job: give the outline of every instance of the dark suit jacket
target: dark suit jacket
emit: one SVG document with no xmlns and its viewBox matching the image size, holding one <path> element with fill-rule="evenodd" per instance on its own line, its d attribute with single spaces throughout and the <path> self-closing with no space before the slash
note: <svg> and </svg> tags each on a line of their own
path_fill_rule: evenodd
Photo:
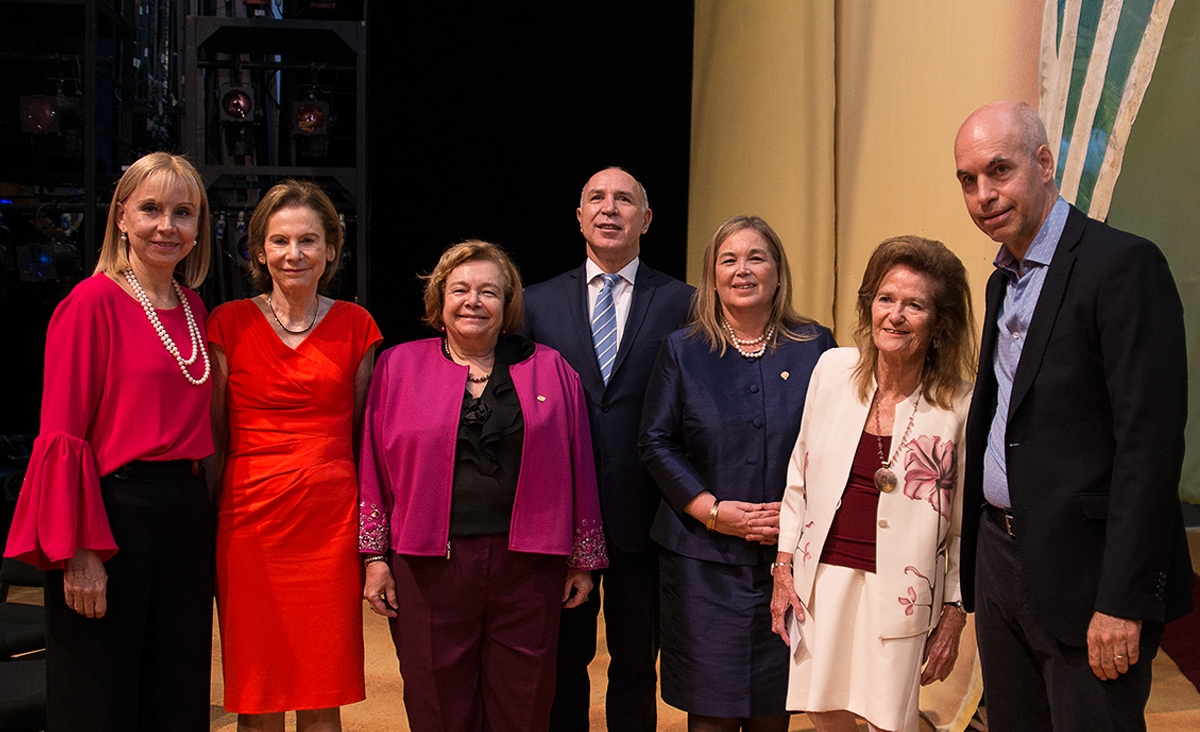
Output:
<svg viewBox="0 0 1200 732">
<path fill-rule="evenodd" d="M 1177 493 L 1184 449 L 1187 376 L 1182 306 L 1165 258 L 1153 243 L 1094 221 L 1072 207 L 1045 279 L 1016 372 L 1005 441 L 1016 540 L 1026 586 L 1041 617 L 1059 641 L 1086 646 L 1086 631 L 1094 611 L 1129 619 L 1165 622 L 1190 610 L 1191 568 Z M 997 315 L 1004 297 L 1005 276 L 998 271 L 989 279 L 979 372 L 968 420 L 962 551 L 963 601 L 973 605 L 976 542 L 983 497 L 983 460 L 998 390 L 993 365 L 998 332 Z"/>
<path fill-rule="evenodd" d="M 684 506 L 707 489 L 719 499 L 760 503 L 781 501 L 785 489 L 789 460 L 799 433 L 811 375 L 822 353 L 836 345 L 828 328 L 813 325 L 813 339 L 801 343 L 783 339 L 759 359 L 750 362 L 731 348 L 720 358 L 702 336 L 689 336 L 685 329 L 670 335 L 661 351 L 649 383 L 639 445 L 646 465 L 656 480 L 663 498 L 651 532 L 653 539 L 668 550 L 696 559 L 745 566 L 760 564 L 764 548 L 772 560 L 778 548 L 707 530 L 703 524 L 684 513 Z"/>
<path fill-rule="evenodd" d="M 643 466 L 637 452 L 637 437 L 647 381 L 662 339 L 686 321 L 694 288 L 640 263 L 635 279 L 631 303 L 610 381 L 604 386 L 592 342 L 588 313 L 586 270 L 583 266 L 525 290 L 526 334 L 535 341 L 556 349 L 581 376 L 589 409 L 603 518 L 609 542 L 625 552 L 645 551 L 650 545 L 649 532 L 659 498 L 657 487 Z"/>
</svg>

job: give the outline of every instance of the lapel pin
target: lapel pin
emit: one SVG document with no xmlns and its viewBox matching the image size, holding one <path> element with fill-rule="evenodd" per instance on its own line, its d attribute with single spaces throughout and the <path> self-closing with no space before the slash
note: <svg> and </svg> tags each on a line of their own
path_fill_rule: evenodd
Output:
<svg viewBox="0 0 1200 732">
<path fill-rule="evenodd" d="M 537 401 L 542 402 L 546 402 L 547 398 L 543 395 L 538 395 L 537 397 Z"/>
<path fill-rule="evenodd" d="M 789 379 L 790 375 L 789 371 L 784 370 L 786 371 L 781 372 L 781 378 L 785 380 L 785 381 Z"/>
</svg>

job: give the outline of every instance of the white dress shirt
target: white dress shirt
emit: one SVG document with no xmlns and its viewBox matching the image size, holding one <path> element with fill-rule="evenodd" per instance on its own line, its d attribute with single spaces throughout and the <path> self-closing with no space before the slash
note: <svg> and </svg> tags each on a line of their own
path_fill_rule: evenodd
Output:
<svg viewBox="0 0 1200 732">
<path fill-rule="evenodd" d="M 631 305 L 634 282 L 640 259 L 636 257 L 616 273 L 620 279 L 613 287 L 612 294 L 616 318 L 616 337 L 619 350 Z M 594 315 L 597 300 L 603 285 L 603 280 L 600 276 L 603 272 L 598 265 L 589 258 L 585 264 L 588 283 L 588 319 L 590 323 Z"/>
</svg>

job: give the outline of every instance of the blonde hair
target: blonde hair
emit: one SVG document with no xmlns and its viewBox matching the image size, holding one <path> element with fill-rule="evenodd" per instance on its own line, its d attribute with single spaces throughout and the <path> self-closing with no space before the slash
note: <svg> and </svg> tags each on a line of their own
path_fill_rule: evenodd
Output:
<svg viewBox="0 0 1200 732">
<path fill-rule="evenodd" d="M 764 239 L 777 270 L 778 282 L 767 327 L 775 329 L 766 346 L 774 350 L 780 337 L 802 343 L 817 337 L 816 321 L 801 315 L 792 307 L 790 268 L 780 238 L 767 222 L 760 217 L 743 215 L 730 218 L 714 232 L 704 253 L 700 286 L 693 297 L 689 335 L 703 335 L 713 350 L 723 357 L 729 344 L 727 335 L 721 325 L 723 314 L 722 306 L 716 292 L 715 269 L 717 256 L 721 245 L 737 231 L 748 229 L 755 231 Z"/>
<path fill-rule="evenodd" d="M 524 316 L 523 289 L 518 269 L 506 252 L 498 245 L 480 240 L 467 240 L 450 247 L 444 252 L 432 273 L 421 278 L 425 280 L 424 297 L 425 311 L 424 322 L 437 330 L 445 326 L 442 314 L 445 301 L 445 286 L 450 275 L 460 265 L 473 261 L 489 261 L 497 266 L 504 281 L 504 313 L 502 327 L 504 333 L 518 333 L 522 328 Z"/>
<path fill-rule="evenodd" d="M 175 273 L 181 276 L 185 285 L 193 289 L 198 288 L 207 276 L 211 260 L 209 206 L 205 186 L 198 172 L 186 158 L 162 152 L 155 152 L 142 157 L 129 167 L 117 183 L 110 205 L 104 239 L 94 272 L 115 276 L 130 268 L 127 239 L 123 238 L 117 222 L 117 211 L 143 182 L 153 178 L 162 192 L 177 184 L 182 184 L 198 205 L 196 246 L 176 265 Z"/>
<path fill-rule="evenodd" d="M 975 326 L 970 290 L 966 270 L 960 259 L 940 242 L 912 235 L 888 238 L 875 249 L 865 270 L 856 303 L 858 318 L 854 339 L 861 355 L 853 373 L 859 397 L 865 403 L 870 395 L 879 353 L 872 334 L 872 305 L 882 281 L 895 267 L 906 267 L 927 276 L 934 284 L 933 303 L 933 336 L 927 349 L 922 375 L 923 395 L 926 400 L 943 409 L 951 409 L 963 382 L 974 379 L 976 361 Z"/>
</svg>

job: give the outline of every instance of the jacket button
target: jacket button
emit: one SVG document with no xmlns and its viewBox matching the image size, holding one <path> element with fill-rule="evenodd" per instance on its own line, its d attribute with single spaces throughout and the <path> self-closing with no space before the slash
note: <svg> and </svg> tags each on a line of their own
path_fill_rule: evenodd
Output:
<svg viewBox="0 0 1200 732">
<path fill-rule="evenodd" d="M 761 428 L 763 423 L 761 419 L 760 418 L 756 418 L 752 420 L 752 423 L 755 428 Z"/>
<path fill-rule="evenodd" d="M 887 520 L 885 519 L 880 519 L 878 522 L 878 526 L 881 528 L 888 528 L 889 525 Z"/>
<path fill-rule="evenodd" d="M 605 403 L 600 405 L 600 408 L 603 413 L 606 413 L 610 411 L 610 407 L 609 404 Z"/>
<path fill-rule="evenodd" d="M 750 393 L 758 393 L 760 387 L 756 384 L 752 384 L 749 388 Z"/>
</svg>

